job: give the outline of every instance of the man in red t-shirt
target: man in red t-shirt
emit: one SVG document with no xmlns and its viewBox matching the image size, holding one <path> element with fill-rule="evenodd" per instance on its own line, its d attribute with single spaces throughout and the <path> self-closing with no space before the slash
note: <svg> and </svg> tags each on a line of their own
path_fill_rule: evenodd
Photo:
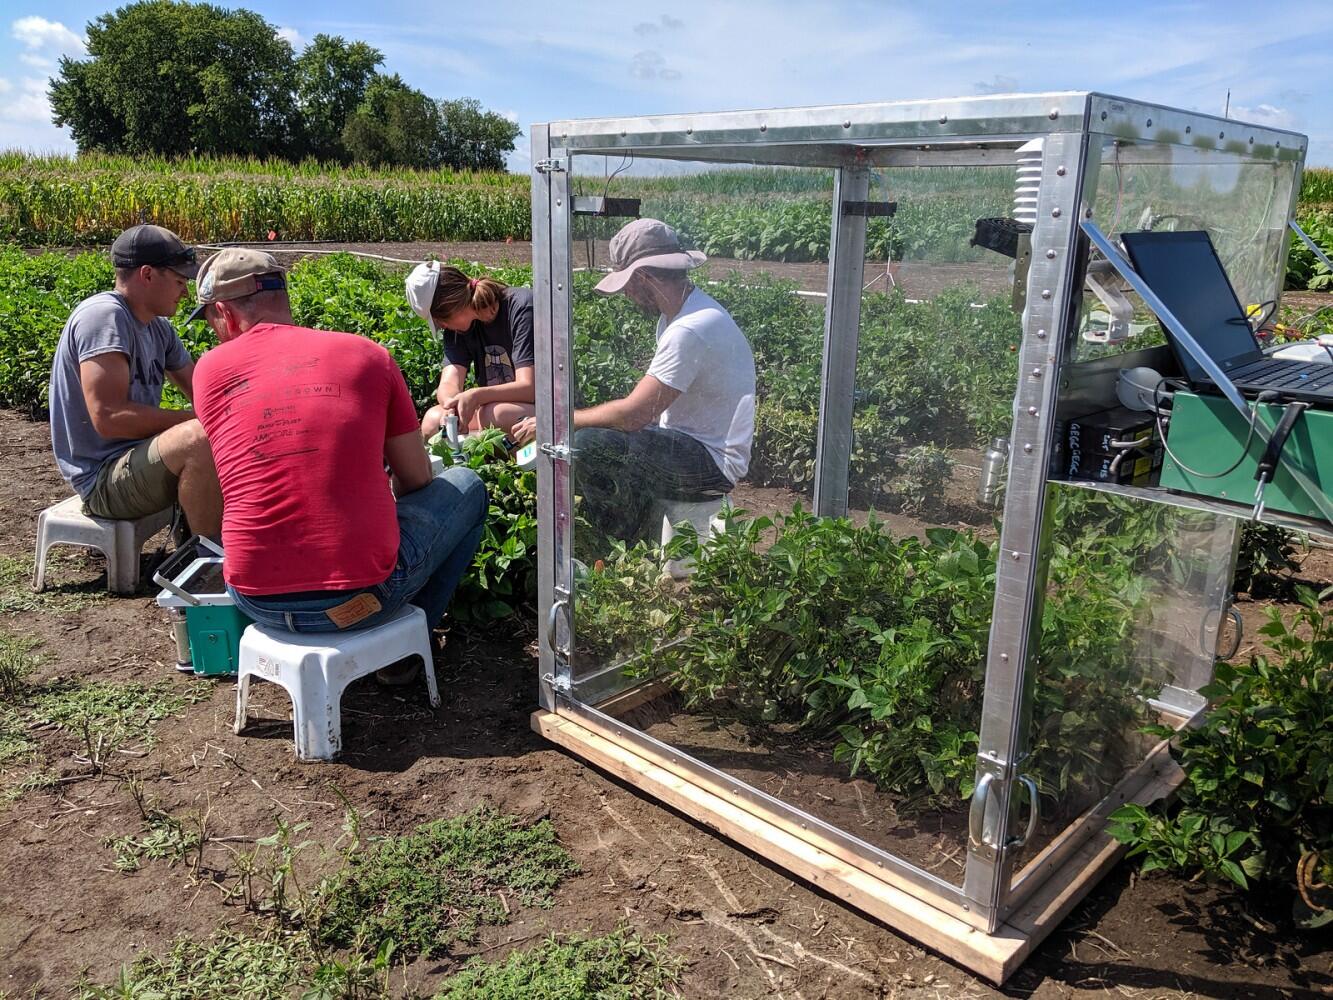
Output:
<svg viewBox="0 0 1333 1000">
<path fill-rule="evenodd" d="M 196 316 L 205 318 L 222 342 L 199 360 L 194 374 L 195 406 L 211 447 L 223 496 L 222 535 L 226 584 L 237 606 L 256 621 L 297 632 L 326 632 L 375 626 L 410 602 L 424 610 L 432 627 L 438 623 L 479 542 L 488 506 L 484 484 L 471 470 L 455 467 L 432 479 L 412 400 L 400 370 L 384 348 L 362 336 L 294 326 L 283 270 L 267 252 L 229 248 L 212 257 L 199 272 Z M 384 464 L 393 472 L 396 502 Z M 412 673 L 380 679 L 410 680 Z"/>
</svg>

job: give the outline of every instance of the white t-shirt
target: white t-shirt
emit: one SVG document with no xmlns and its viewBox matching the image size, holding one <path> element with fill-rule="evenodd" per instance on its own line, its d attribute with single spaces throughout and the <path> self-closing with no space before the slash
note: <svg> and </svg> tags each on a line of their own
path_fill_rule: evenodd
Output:
<svg viewBox="0 0 1333 1000">
<path fill-rule="evenodd" d="M 681 394 L 659 417 L 659 427 L 683 432 L 704 444 L 720 470 L 734 485 L 748 470 L 754 426 L 755 394 L 755 366 L 749 343 L 730 315 L 710 296 L 696 287 L 687 298 L 679 313 L 668 323 L 659 318 L 656 350 L 647 374 Z"/>
</svg>

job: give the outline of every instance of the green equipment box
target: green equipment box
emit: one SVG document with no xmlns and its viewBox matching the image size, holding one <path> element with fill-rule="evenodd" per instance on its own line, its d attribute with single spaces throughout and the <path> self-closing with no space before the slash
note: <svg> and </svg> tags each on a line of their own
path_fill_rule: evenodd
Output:
<svg viewBox="0 0 1333 1000">
<path fill-rule="evenodd" d="M 1170 451 L 1163 463 L 1159 485 L 1175 491 L 1253 505 L 1257 485 L 1255 471 L 1266 445 L 1256 430 L 1243 459 L 1229 474 L 1211 479 L 1194 473 L 1219 473 L 1237 460 L 1249 432 L 1249 421 L 1223 397 L 1175 391 L 1167 440 Z M 1291 475 L 1288 467 L 1295 464 L 1326 496 L 1333 491 L 1333 411 L 1309 409 L 1297 420 L 1285 445 L 1273 480 L 1263 491 L 1266 509 L 1324 520 L 1323 514 Z M 1258 404 L 1258 421 L 1270 432 L 1282 416 L 1282 404 Z"/>
<path fill-rule="evenodd" d="M 178 669 L 191 669 L 198 676 L 236 675 L 238 667 L 240 638 L 252 621 L 235 606 L 225 587 L 222 575 L 223 554 L 221 548 L 197 535 L 179 549 L 159 570 L 153 579 L 165 588 L 157 596 L 157 605 L 169 609 L 176 634 Z"/>
</svg>

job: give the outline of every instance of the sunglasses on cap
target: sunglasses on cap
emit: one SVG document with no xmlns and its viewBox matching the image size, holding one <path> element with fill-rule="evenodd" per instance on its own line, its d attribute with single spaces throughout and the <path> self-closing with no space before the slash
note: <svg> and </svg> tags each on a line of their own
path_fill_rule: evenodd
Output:
<svg viewBox="0 0 1333 1000">
<path fill-rule="evenodd" d="M 183 250 L 173 254 L 149 266 L 172 267 L 185 264 L 195 264 L 197 261 L 197 254 L 195 248 L 189 246 Z"/>
</svg>

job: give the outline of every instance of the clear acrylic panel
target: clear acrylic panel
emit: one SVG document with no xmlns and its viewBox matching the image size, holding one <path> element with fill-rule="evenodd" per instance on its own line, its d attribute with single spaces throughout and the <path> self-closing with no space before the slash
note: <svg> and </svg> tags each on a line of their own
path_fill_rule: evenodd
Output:
<svg viewBox="0 0 1333 1000">
<path fill-rule="evenodd" d="M 642 161 L 612 177 L 620 162 L 588 157 L 571 178 L 573 191 L 641 200 L 640 213 L 665 220 L 710 258 L 695 280 L 731 314 L 752 348 L 756 377 L 755 422 L 748 470 L 728 495 L 719 531 L 683 532 L 663 551 L 657 514 L 637 545 L 614 540 L 625 504 L 608 511 L 588 502 L 589 447 L 598 435 L 577 435 L 575 695 L 650 736 L 957 887 L 965 867 L 966 799 L 974 775 L 1004 464 L 991 442 L 1006 435 L 1012 413 L 1020 322 L 1013 305 L 1014 259 L 970 245 L 977 219 L 1007 216 L 1016 180 L 1013 166 L 872 169 L 867 201 L 897 203 L 897 215 L 867 219 L 851 439 L 825 443 L 849 454 L 847 518 L 817 518 L 812 514 L 819 426 L 834 179 L 831 171 L 742 167 L 643 177 Z M 653 326 L 622 300 L 595 297 L 593 275 L 577 274 L 573 342 L 581 406 L 627 392 L 652 358 Z M 606 266 L 609 237 L 623 221 L 578 216 L 574 224 L 574 262 Z M 651 457 L 635 470 L 619 466 L 622 481 L 652 482 Z"/>
<path fill-rule="evenodd" d="M 1208 232 L 1241 304 L 1251 311 L 1255 325 L 1276 315 L 1276 300 L 1280 294 L 1288 232 L 1287 224 L 1296 177 L 1295 162 L 1247 158 L 1238 154 L 1165 143 L 1134 144 L 1122 139 L 1104 138 L 1100 145 L 1100 162 L 1094 159 L 1084 200 L 1091 207 L 1093 220 L 1112 240 L 1131 230 L 1203 230 Z M 1112 275 L 1108 282 L 1124 294 L 1131 309 L 1127 338 L 1104 342 L 1116 309 L 1094 294 L 1090 285 L 1084 297 L 1079 336 L 1072 359 L 1080 361 L 1166 343 L 1157 322 L 1135 294 Z"/>
<path fill-rule="evenodd" d="M 712 704 L 709 684 L 729 690 L 742 666 L 730 665 L 712 681 L 681 667 L 681 657 L 697 657 L 707 643 L 695 634 L 720 603 L 737 598 L 727 586 L 697 583 L 691 574 L 699 547 L 725 518 L 740 533 L 760 517 L 811 505 L 831 190 L 830 171 L 710 165 L 601 156 L 574 156 L 570 185 L 576 211 L 572 234 L 574 267 L 572 344 L 577 408 L 593 407 L 626 398 L 648 372 L 669 389 L 685 388 L 645 434 L 604 427 L 576 429 L 574 557 L 576 636 L 572 668 L 575 695 L 587 703 L 613 709 L 615 697 L 669 672 L 681 703 Z M 661 219 L 676 230 L 683 246 L 707 255 L 707 264 L 689 272 L 691 328 L 659 353 L 653 304 L 593 290 L 611 263 L 610 239 L 632 216 L 595 216 L 596 199 L 635 199 L 640 217 Z M 717 545 L 706 549 L 710 566 L 728 558 Z M 668 298 L 680 288 L 658 274 Z M 633 205 L 620 202 L 612 210 L 633 213 Z M 718 327 L 713 312 L 726 311 Z M 662 543 L 677 537 L 670 552 Z"/>
<path fill-rule="evenodd" d="M 1205 703 L 1197 690 L 1210 680 L 1230 599 L 1238 526 L 1234 518 L 1073 486 L 1053 484 L 1047 489 L 1051 520 L 1048 571 L 1035 674 L 1031 679 L 1030 751 L 1022 769 L 1040 788 L 1039 819 L 1035 833 L 1018 855 L 1018 865 L 1034 865 L 1061 833 L 1139 767 L 1163 736 L 1149 727 L 1177 728 Z"/>
</svg>

